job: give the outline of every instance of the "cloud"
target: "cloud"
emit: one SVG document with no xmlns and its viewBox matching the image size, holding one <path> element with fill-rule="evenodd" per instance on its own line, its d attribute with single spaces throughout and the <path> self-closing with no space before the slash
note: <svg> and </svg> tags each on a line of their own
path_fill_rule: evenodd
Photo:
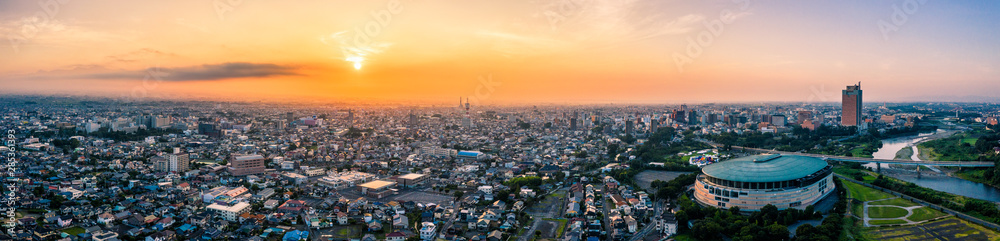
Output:
<svg viewBox="0 0 1000 241">
<path fill-rule="evenodd" d="M 278 76 L 297 76 L 302 75 L 297 72 L 298 67 L 286 66 L 274 64 L 263 64 L 240 62 L 230 62 L 232 63 L 214 64 L 208 64 L 199 66 L 175 68 L 149 68 L 141 72 L 137 71 L 91 74 L 83 77 L 93 79 L 140 79 L 148 73 L 160 79 L 168 81 L 187 81 L 210 80 L 217 80 L 237 78 L 256 78 Z"/>
</svg>

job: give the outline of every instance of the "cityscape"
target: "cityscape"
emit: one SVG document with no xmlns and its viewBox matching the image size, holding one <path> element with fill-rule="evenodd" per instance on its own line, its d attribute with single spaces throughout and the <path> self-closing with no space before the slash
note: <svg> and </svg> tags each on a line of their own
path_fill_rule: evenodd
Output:
<svg viewBox="0 0 1000 241">
<path fill-rule="evenodd" d="M 722 0 L 689 2 L 584 0 L 469 2 L 391 0 L 363 2 L 327 1 L 275 2 L 226 0 L 161 2 L 47 0 L 38 2 L 0 1 L 0 81 L 0 127 L 4 135 L 0 240 L 119 241 L 223 240 L 312 241 L 551 241 L 1000 240 L 1000 80 L 995 72 L 1000 65 L 999 2 L 938 2 L 919 0 L 821 2 Z"/>
</svg>

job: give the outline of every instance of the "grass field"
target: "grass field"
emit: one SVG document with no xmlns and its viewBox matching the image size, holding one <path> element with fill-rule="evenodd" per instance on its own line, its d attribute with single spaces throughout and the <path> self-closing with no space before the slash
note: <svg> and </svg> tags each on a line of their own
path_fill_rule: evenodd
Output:
<svg viewBox="0 0 1000 241">
<path fill-rule="evenodd" d="M 686 233 L 684 234 L 679 234 L 672 237 L 673 240 L 678 241 L 695 241 L 696 239 L 690 236 L 692 235 Z"/>
<path fill-rule="evenodd" d="M 868 207 L 868 213 L 869 217 L 874 218 L 899 218 L 904 217 L 909 213 L 905 209 L 896 207 Z"/>
<path fill-rule="evenodd" d="M 971 145 L 971 146 L 975 146 L 976 142 L 977 142 L 978 138 L 971 137 L 968 137 L 961 139 L 962 144 L 963 143 L 967 143 Z"/>
<path fill-rule="evenodd" d="M 869 221 L 870 224 L 875 225 L 885 225 L 902 224 L 906 224 L 907 222 L 903 220 L 895 219 L 891 220 L 873 220 Z"/>
<path fill-rule="evenodd" d="M 892 205 L 904 207 L 920 206 L 920 205 L 910 201 L 900 198 L 897 198 L 893 199 L 885 200 L 870 202 L 869 205 Z"/>
<path fill-rule="evenodd" d="M 910 217 L 906 218 L 911 221 L 916 222 L 933 219 L 947 215 L 940 211 L 932 209 L 928 207 L 921 207 L 923 208 L 912 209 L 913 213 Z"/>
<path fill-rule="evenodd" d="M 893 196 L 883 192 L 854 183 L 853 182 L 843 181 L 844 187 L 848 189 L 848 191 L 852 197 L 858 200 L 863 201 L 868 201 L 884 199 L 893 197 Z"/>
<path fill-rule="evenodd" d="M 80 227 L 72 227 L 70 228 L 69 228 L 61 230 L 61 231 L 66 233 L 72 236 L 76 236 L 77 235 L 85 232 L 86 230 Z"/>
</svg>

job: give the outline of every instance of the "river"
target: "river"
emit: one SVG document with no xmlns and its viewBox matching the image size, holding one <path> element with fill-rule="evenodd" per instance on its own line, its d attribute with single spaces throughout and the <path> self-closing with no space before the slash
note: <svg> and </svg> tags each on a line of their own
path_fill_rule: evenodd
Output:
<svg viewBox="0 0 1000 241">
<path fill-rule="evenodd" d="M 920 186 L 957 195 L 986 200 L 994 202 L 1000 202 L 1000 189 L 987 185 L 949 176 L 941 175 L 923 175 L 919 177 L 913 171 L 907 172 L 895 171 L 887 165 L 882 165 L 882 169 L 883 173 L 889 176 L 913 183 Z M 896 153 L 900 150 L 907 147 L 913 148 L 913 155 L 909 158 L 912 160 L 919 160 L 919 154 L 915 145 L 920 142 L 925 140 L 933 135 L 946 131 L 939 129 L 934 133 L 923 133 L 913 136 L 908 136 L 886 139 L 882 140 L 883 146 L 877 152 L 873 153 L 873 157 L 877 159 L 895 159 Z M 874 162 L 864 166 L 875 168 Z"/>
</svg>

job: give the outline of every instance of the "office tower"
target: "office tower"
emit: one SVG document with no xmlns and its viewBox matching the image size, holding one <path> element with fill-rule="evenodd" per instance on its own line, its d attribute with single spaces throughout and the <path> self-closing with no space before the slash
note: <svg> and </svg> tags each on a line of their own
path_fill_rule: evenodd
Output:
<svg viewBox="0 0 1000 241">
<path fill-rule="evenodd" d="M 570 117 L 570 130 L 577 130 L 577 125 L 578 119 L 576 117 L 572 117 L 571 119 Z"/>
<path fill-rule="evenodd" d="M 772 115 L 771 117 L 771 121 L 770 123 L 775 126 L 785 126 L 787 122 L 787 117 L 783 115 Z"/>
<path fill-rule="evenodd" d="M 698 123 L 698 116 L 696 111 L 695 110 L 691 110 L 687 117 L 688 117 L 687 120 L 688 124 L 693 125 L 699 124 Z"/>
<path fill-rule="evenodd" d="M 841 123 L 845 126 L 860 126 L 862 121 L 862 92 L 860 82 L 856 85 L 852 86 L 847 86 L 846 89 L 842 91 L 842 114 Z"/>
<path fill-rule="evenodd" d="M 408 116 L 408 123 L 407 123 L 411 128 L 414 127 L 418 126 L 419 124 L 417 115 L 416 115 L 411 111 Z"/>
<path fill-rule="evenodd" d="M 797 116 L 797 120 L 796 120 L 798 124 L 802 124 L 807 120 L 812 120 L 813 113 L 812 112 L 812 111 L 803 110 L 799 110 Z"/>
<path fill-rule="evenodd" d="M 353 110 L 348 110 L 348 114 L 346 122 L 347 122 L 348 127 L 353 127 L 354 119 L 354 117 Z"/>
<path fill-rule="evenodd" d="M 241 155 L 237 156 L 233 156 L 229 164 L 230 165 L 229 170 L 232 176 L 243 176 L 247 175 L 260 174 L 264 172 L 265 165 L 263 156 L 259 155 Z"/>
<path fill-rule="evenodd" d="M 198 132 L 203 135 L 206 135 L 212 137 L 217 137 L 221 136 L 221 130 L 219 130 L 216 124 L 210 123 L 199 123 L 198 126 Z"/>
<path fill-rule="evenodd" d="M 294 121 L 293 114 L 292 112 L 287 112 L 286 115 L 286 121 L 290 123 Z"/>
<path fill-rule="evenodd" d="M 674 110 L 672 116 L 673 120 L 676 122 L 680 122 L 682 123 L 686 121 L 686 117 L 685 112 L 684 110 Z"/>
<path fill-rule="evenodd" d="M 658 129 L 659 125 L 659 120 L 657 119 L 652 119 L 650 125 L 650 132 L 652 133 L 656 133 Z"/>
<path fill-rule="evenodd" d="M 634 121 L 630 119 L 629 119 L 625 121 L 625 134 L 628 135 L 632 135 L 634 132 Z"/>
</svg>

